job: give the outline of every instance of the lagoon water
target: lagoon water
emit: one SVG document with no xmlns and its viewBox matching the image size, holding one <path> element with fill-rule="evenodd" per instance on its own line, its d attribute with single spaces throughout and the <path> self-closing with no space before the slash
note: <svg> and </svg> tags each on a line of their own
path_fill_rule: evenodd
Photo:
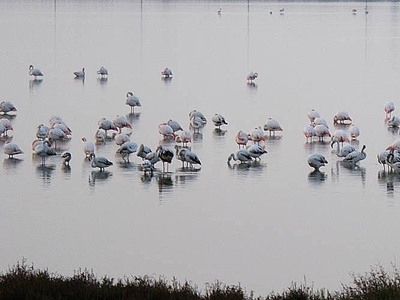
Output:
<svg viewBox="0 0 400 300">
<path fill-rule="evenodd" d="M 396 2 L 373 2 L 368 4 L 369 15 L 363 13 L 365 2 L 163 1 L 4 1 L 0 3 L 1 42 L 0 51 L 0 99 L 13 102 L 18 110 L 12 121 L 14 130 L 9 137 L 25 151 L 13 161 L 0 151 L 1 170 L 0 251 L 2 272 L 23 258 L 37 266 L 69 277 L 77 269 L 92 269 L 96 275 L 118 278 L 147 275 L 191 282 L 201 288 L 218 280 L 229 285 L 238 284 L 260 296 L 282 291 L 295 281 L 335 290 L 351 281 L 350 273 L 364 273 L 377 264 L 389 267 L 397 262 L 400 251 L 397 230 L 400 226 L 400 177 L 383 171 L 375 157 L 397 138 L 397 130 L 387 129 L 383 107 L 388 100 L 400 108 L 400 4 Z M 115 164 L 101 173 L 91 168 L 82 151 L 82 136 L 93 140 L 99 119 L 126 115 L 133 125 L 131 140 L 156 148 L 159 143 L 171 148 L 175 143 L 162 141 L 157 129 L 158 124 L 172 118 L 189 129 L 189 112 L 194 109 L 202 111 L 210 121 L 193 140 L 191 148 L 203 162 L 197 170 L 182 169 L 180 162 L 174 159 L 168 175 L 161 175 L 161 163 L 152 176 L 144 176 L 139 167 L 140 159 L 134 154 L 128 164 L 114 153 L 118 147 L 112 139 L 96 147 L 96 153 L 112 160 Z M 331 120 L 338 110 L 347 110 L 362 133 L 353 144 L 358 148 L 365 144 L 367 157 L 354 168 L 345 167 L 329 146 L 329 142 L 306 142 L 301 130 L 309 123 L 307 113 L 314 108 L 328 121 L 331 132 L 337 129 Z M 31 146 L 38 123 L 46 124 L 53 114 L 60 116 L 72 129 L 72 140 L 58 144 L 57 153 L 67 150 L 73 154 L 70 169 L 63 167 L 59 155 L 49 158 L 44 166 L 32 155 Z M 237 150 L 235 135 L 240 130 L 247 132 L 264 124 L 268 117 L 278 120 L 284 131 L 266 139 L 267 153 L 257 165 L 226 164 L 228 155 Z M 312 153 L 324 154 L 329 163 L 316 175 L 308 165 L 307 157 Z M 124 96 L 129 90 L 139 96 L 142 106 L 131 115 Z M 229 124 L 216 131 L 210 119 L 214 113 L 221 113 Z M 27 74 L 30 63 L 43 71 L 43 80 L 37 82 Z M 167 66 L 175 72 L 171 81 L 162 81 L 160 73 Z M 247 85 L 245 77 L 250 70 L 260 73 L 254 85 Z M 102 66 L 109 68 L 108 80 L 101 80 L 95 72 Z M 72 73 L 86 67 L 86 80 L 75 80 Z M 356 15 L 351 14 L 352 7 L 359 11 Z M 1 148 L 7 139 L 3 137 L 0 143 Z M 283 6 L 286 14 L 278 14 Z"/>
</svg>

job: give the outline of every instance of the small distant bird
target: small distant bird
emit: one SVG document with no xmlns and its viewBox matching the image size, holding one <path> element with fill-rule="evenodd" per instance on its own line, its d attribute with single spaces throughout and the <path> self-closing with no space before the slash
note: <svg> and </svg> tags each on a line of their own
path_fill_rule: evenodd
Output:
<svg viewBox="0 0 400 300">
<path fill-rule="evenodd" d="M 1 102 L 0 103 L 0 113 L 7 114 L 10 112 L 14 112 L 17 111 L 16 107 L 14 106 L 12 102 L 8 101 L 3 101 Z"/>
<path fill-rule="evenodd" d="M 104 171 L 105 168 L 113 165 L 113 163 L 106 158 L 102 156 L 96 156 L 93 152 L 88 159 L 91 161 L 91 166 L 94 168 L 98 168 L 101 170 L 99 171 Z"/>
<path fill-rule="evenodd" d="M 315 170 L 319 170 L 320 167 L 325 166 L 328 162 L 324 156 L 320 154 L 313 154 L 308 157 L 308 162 L 309 166 L 315 169 Z"/>
<path fill-rule="evenodd" d="M 43 74 L 40 69 L 34 68 L 33 64 L 32 66 L 31 64 L 29 67 L 29 75 L 34 76 L 35 78 L 39 76 L 43 76 Z"/>
<path fill-rule="evenodd" d="M 352 14 L 355 14 L 353 15 L 357 14 L 357 11 L 354 7 L 352 10 Z"/>
<path fill-rule="evenodd" d="M 228 158 L 227 163 L 229 164 L 232 159 L 236 161 L 240 161 L 240 163 L 245 163 L 253 161 L 253 159 L 251 155 L 248 150 L 244 149 L 240 149 L 234 153 L 231 153 L 229 157 Z"/>
<path fill-rule="evenodd" d="M 104 67 L 103 66 L 97 71 L 97 75 L 98 73 L 101 77 L 105 77 L 108 76 L 108 70 Z"/>
<path fill-rule="evenodd" d="M 131 113 L 134 113 L 134 107 L 141 107 L 141 103 L 140 102 L 139 97 L 135 96 L 133 92 L 129 91 L 128 93 L 127 91 L 126 98 L 127 96 L 125 104 L 130 106 L 131 109 Z"/>
<path fill-rule="evenodd" d="M 172 74 L 172 70 L 167 67 L 167 68 L 164 69 L 161 73 L 161 74 L 164 78 L 168 78 L 172 77 L 173 73 Z"/>
<path fill-rule="evenodd" d="M 391 115 L 391 113 L 395 110 L 395 106 L 393 102 L 389 101 L 387 101 L 384 106 L 384 108 L 385 114 L 387 119 L 390 119 Z"/>
<path fill-rule="evenodd" d="M 282 7 L 279 11 L 282 16 L 285 12 L 285 9 L 283 8 Z"/>
<path fill-rule="evenodd" d="M 64 151 L 61 155 L 61 159 L 63 164 L 65 165 L 69 165 L 69 163 L 72 158 L 72 154 L 70 152 L 66 151 Z"/>
<path fill-rule="evenodd" d="M 4 146 L 4 153 L 8 155 L 10 159 L 14 157 L 14 155 L 22 154 L 23 152 L 19 147 L 18 145 L 12 142 L 6 142 Z"/>
<path fill-rule="evenodd" d="M 74 72 L 75 77 L 78 78 L 84 78 L 85 76 L 85 68 L 81 68 L 83 69 L 80 71 L 78 71 Z"/>
<path fill-rule="evenodd" d="M 247 81 L 252 83 L 258 76 L 258 73 L 256 72 L 251 71 L 247 76 L 247 78 L 246 76 Z"/>
<path fill-rule="evenodd" d="M 216 113 L 212 118 L 212 122 L 214 123 L 214 126 L 218 127 L 219 130 L 222 125 L 226 125 L 228 124 L 225 119 L 221 114 Z"/>
</svg>

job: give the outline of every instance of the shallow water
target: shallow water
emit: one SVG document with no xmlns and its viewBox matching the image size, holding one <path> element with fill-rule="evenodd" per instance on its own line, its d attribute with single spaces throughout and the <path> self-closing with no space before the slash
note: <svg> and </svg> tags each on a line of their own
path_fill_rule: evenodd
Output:
<svg viewBox="0 0 400 300">
<path fill-rule="evenodd" d="M 370 15 L 363 14 L 364 3 L 310 3 L 175 1 L 171 2 L 91 1 L 33 1 L 16 3 L 9 1 L 0 3 L 1 63 L 1 99 L 13 102 L 19 111 L 12 121 L 14 131 L 9 135 L 25 152 L 12 161 L 1 152 L 2 207 L 0 211 L 1 269 L 5 270 L 24 257 L 36 266 L 67 276 L 80 268 L 92 269 L 99 276 L 162 275 L 168 279 L 189 280 L 203 289 L 204 283 L 219 280 L 227 284 L 239 284 L 261 296 L 288 288 L 293 281 L 313 283 L 316 288 L 340 289 L 342 283 L 350 282 L 349 272 L 362 272 L 379 263 L 388 266 L 397 261 L 400 243 L 395 237 L 400 223 L 398 202 L 400 177 L 383 171 L 375 157 L 397 138 L 397 130 L 389 130 L 384 121 L 383 103 L 392 100 L 398 106 L 400 53 L 400 5 L 396 2 L 369 3 Z M 139 167 L 140 159 L 133 154 L 129 165 L 114 153 L 118 147 L 113 140 L 97 146 L 95 151 L 115 163 L 103 172 L 92 169 L 82 150 L 82 136 L 92 141 L 99 119 L 126 115 L 133 125 L 131 140 L 156 148 L 160 143 L 171 148 L 175 143 L 162 141 L 157 129 L 158 124 L 172 118 L 189 129 L 189 112 L 194 109 L 203 111 L 209 122 L 194 138 L 190 148 L 201 158 L 202 166 L 194 170 L 183 169 L 175 158 L 167 175 L 161 175 L 162 165 L 158 164 L 153 176 L 145 176 Z M 362 133 L 354 145 L 358 148 L 365 144 L 367 157 L 354 168 L 348 168 L 332 151 L 328 141 L 307 143 L 301 131 L 309 122 L 307 114 L 314 107 L 328 122 L 332 133 L 336 129 L 331 121 L 338 110 L 347 110 Z M 45 167 L 32 155 L 31 146 L 38 123 L 46 124 L 53 114 L 61 116 L 72 130 L 72 139 L 58 145 L 57 153 L 67 150 L 73 154 L 70 168 L 63 167 L 59 155 L 47 159 Z M 284 130 L 273 137 L 267 135 L 266 144 L 267 153 L 259 163 L 250 165 L 227 164 L 228 155 L 237 150 L 235 135 L 240 130 L 247 132 L 257 126 L 263 126 L 268 116 L 278 120 Z M 307 156 L 312 153 L 322 153 L 330 163 L 317 174 L 307 165 Z M 127 90 L 139 95 L 142 106 L 132 114 L 124 102 Z M 214 113 L 221 113 L 229 124 L 217 131 L 210 120 Z M 30 63 L 44 71 L 44 80 L 36 81 L 27 75 Z M 160 71 L 169 66 L 175 72 L 171 81 L 162 81 Z M 246 84 L 246 74 L 252 70 L 260 73 L 253 86 Z M 102 65 L 109 69 L 108 79 L 102 81 L 95 73 Z M 73 79 L 73 72 L 86 67 L 86 80 Z M 360 11 L 356 16 L 350 12 L 354 6 Z M 284 16 L 277 13 L 282 6 L 286 9 Z"/>
</svg>

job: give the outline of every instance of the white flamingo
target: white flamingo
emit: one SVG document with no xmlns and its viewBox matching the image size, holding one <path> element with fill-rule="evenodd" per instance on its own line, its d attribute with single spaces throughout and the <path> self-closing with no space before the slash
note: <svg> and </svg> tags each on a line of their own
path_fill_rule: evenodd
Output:
<svg viewBox="0 0 400 300">
<path fill-rule="evenodd" d="M 89 159 L 91 162 L 91 166 L 94 168 L 98 168 L 101 170 L 99 171 L 104 171 L 105 168 L 113 165 L 113 163 L 106 158 L 102 156 L 96 156 L 95 153 L 92 153 L 89 158 Z"/>
<path fill-rule="evenodd" d="M 317 154 L 312 154 L 308 157 L 308 161 L 307 161 L 310 167 L 311 167 L 318 171 L 320 167 L 325 166 L 328 162 L 324 156 L 320 154 L 316 153 Z"/>
<path fill-rule="evenodd" d="M 126 96 L 127 97 L 126 100 L 125 104 L 131 107 L 131 113 L 134 113 L 134 107 L 141 107 L 141 103 L 140 102 L 139 97 L 135 96 L 133 92 L 129 91 Z"/>
<path fill-rule="evenodd" d="M 105 77 L 108 76 L 108 70 L 104 67 L 103 66 L 97 71 L 97 75 L 98 73 L 101 77 Z"/>
<path fill-rule="evenodd" d="M 348 113 L 349 112 L 343 111 L 339 111 L 334 115 L 333 122 L 336 123 L 345 124 L 349 121 L 351 125 L 352 119 Z"/>
<path fill-rule="evenodd" d="M 146 155 L 152 152 L 151 148 L 143 144 L 142 144 L 138 147 L 136 155 L 139 157 L 143 158 L 142 159 L 143 161 L 146 157 Z"/>
<path fill-rule="evenodd" d="M 95 151 L 95 147 L 93 142 L 87 140 L 86 137 L 82 137 L 83 145 L 83 151 L 85 154 L 86 158 L 89 158 L 91 154 L 93 154 Z"/>
<path fill-rule="evenodd" d="M 267 153 L 267 152 L 264 147 L 257 144 L 252 144 L 254 145 L 251 145 L 246 149 L 249 153 L 251 157 L 255 159 L 257 162 L 257 160 L 261 160 L 261 157 L 262 155 Z"/>
<path fill-rule="evenodd" d="M 37 127 L 36 136 L 38 139 L 43 140 L 47 138 L 48 137 L 48 133 L 50 129 L 49 127 L 43 124 L 39 124 Z"/>
<path fill-rule="evenodd" d="M 314 124 L 313 123 L 316 118 L 320 118 L 320 114 L 314 109 L 310 110 L 312 111 L 309 111 L 307 115 L 310 121 L 310 124 Z"/>
<path fill-rule="evenodd" d="M 349 144 L 346 144 L 341 147 L 343 148 L 340 148 L 340 144 L 339 141 L 335 140 L 334 139 L 331 143 L 331 148 L 333 148 L 336 143 L 336 145 L 335 154 L 339 157 L 345 157 L 349 154 L 356 150 L 354 147 Z"/>
<path fill-rule="evenodd" d="M 117 115 L 115 119 L 113 121 L 114 125 L 117 127 L 117 131 L 121 133 L 122 129 L 123 128 L 127 128 L 132 129 L 132 125 L 129 123 L 128 119 L 124 116 Z"/>
<path fill-rule="evenodd" d="M 164 139 L 173 138 L 175 138 L 175 135 L 173 130 L 171 126 L 170 126 L 164 122 L 165 123 L 160 123 L 158 126 L 158 133 L 162 135 Z"/>
<path fill-rule="evenodd" d="M 265 141 L 265 138 L 264 133 L 260 126 L 258 126 L 251 130 L 249 135 L 249 139 L 253 141 L 253 143 L 258 143 L 258 145 L 261 141 Z"/>
<path fill-rule="evenodd" d="M 36 155 L 41 157 L 42 165 L 46 164 L 45 163 L 45 161 L 48 156 L 52 156 L 56 155 L 56 152 L 51 147 L 51 145 L 49 141 L 47 140 L 43 140 L 45 141 L 38 141 L 34 146 L 34 152 Z"/>
<path fill-rule="evenodd" d="M 346 131 L 345 131 L 341 129 L 336 129 L 338 130 L 335 130 L 332 136 L 332 140 L 335 141 L 337 141 L 343 144 L 345 142 L 349 143 L 350 141 L 350 139 Z"/>
<path fill-rule="evenodd" d="M 331 135 L 328 128 L 324 125 L 320 124 L 322 125 L 316 125 L 314 128 L 315 132 L 315 136 L 317 136 L 320 141 L 323 141 L 324 137 L 331 137 Z"/>
<path fill-rule="evenodd" d="M 175 142 L 179 143 L 183 143 L 182 144 L 183 147 L 187 147 L 189 142 L 190 144 L 192 140 L 192 135 L 190 131 L 186 130 L 183 130 L 178 133 L 175 138 Z"/>
<path fill-rule="evenodd" d="M 366 154 L 365 151 L 366 145 L 363 145 L 361 151 L 354 151 L 347 155 L 343 160 L 345 162 L 351 162 L 349 163 L 355 164 L 360 161 L 365 159 L 366 158 Z"/>
<path fill-rule="evenodd" d="M 121 155 L 124 160 L 125 161 L 129 162 L 129 158 L 130 154 L 137 152 L 138 146 L 135 142 L 129 141 L 124 143 L 117 149 L 116 153 L 121 154 Z M 127 160 L 125 159 L 126 157 L 127 159 Z"/>
<path fill-rule="evenodd" d="M 303 133 L 306 138 L 307 143 L 310 139 L 311 143 L 312 141 L 313 136 L 315 136 L 315 130 L 313 126 L 309 125 L 308 125 L 303 128 Z"/>
<path fill-rule="evenodd" d="M 247 144 L 249 139 L 249 135 L 246 133 L 240 130 L 236 135 L 235 138 L 235 140 L 238 145 L 238 146 L 240 150 L 241 146 L 246 147 Z"/>
<path fill-rule="evenodd" d="M 356 126 L 353 124 L 352 124 L 349 130 L 349 133 L 352 140 L 356 140 L 359 137 L 360 133 L 360 129 Z"/>
<path fill-rule="evenodd" d="M 385 115 L 388 120 L 391 117 L 391 113 L 395 110 L 395 106 L 393 102 L 389 101 L 387 101 L 384 106 Z"/>
<path fill-rule="evenodd" d="M 280 126 L 279 122 L 271 118 L 268 118 L 264 126 L 264 131 L 269 131 L 270 136 L 271 134 L 275 135 L 275 132 L 278 131 L 283 131 L 282 127 Z"/>
<path fill-rule="evenodd" d="M 214 126 L 219 128 L 219 130 L 222 125 L 226 125 L 228 124 L 225 119 L 221 114 L 216 113 L 212 118 L 212 122 L 214 123 Z"/>
<path fill-rule="evenodd" d="M 43 76 L 43 74 L 40 69 L 34 68 L 33 64 L 32 66 L 31 64 L 29 67 L 29 75 L 34 76 L 35 78 L 39 76 Z"/>
<path fill-rule="evenodd" d="M 75 71 L 74 74 L 76 78 L 85 78 L 85 68 L 81 68 L 83 69 L 80 71 Z"/>
<path fill-rule="evenodd" d="M 4 135 L 7 136 L 7 132 L 11 130 L 12 131 L 13 131 L 13 127 L 11 121 L 9 119 L 3 118 L 1 119 L 0 120 L 0 124 L 4 126 L 5 128 Z"/>
<path fill-rule="evenodd" d="M 130 141 L 130 137 L 127 134 L 123 133 L 117 133 L 119 134 L 115 135 L 114 140 L 116 144 L 116 145 L 120 146 L 126 142 L 129 142 Z"/>
<path fill-rule="evenodd" d="M 228 158 L 227 163 L 229 164 L 232 159 L 235 161 L 240 161 L 240 163 L 245 163 L 254 161 L 251 155 L 248 150 L 244 149 L 240 149 L 234 153 L 231 153 L 229 157 Z"/>
<path fill-rule="evenodd" d="M 98 129 L 102 129 L 105 131 L 106 137 L 109 130 L 113 130 L 118 131 L 118 129 L 112 121 L 108 119 L 104 118 L 103 117 L 100 121 L 99 119 L 98 125 L 99 125 Z"/>
<path fill-rule="evenodd" d="M 178 121 L 171 119 L 170 118 L 167 122 L 167 126 L 168 124 L 173 130 L 173 132 L 182 131 L 183 129 L 179 123 Z"/>
<path fill-rule="evenodd" d="M 186 148 L 180 147 L 177 145 L 175 145 L 177 159 L 182 161 L 182 163 L 183 167 L 185 163 L 189 164 L 191 168 L 193 168 L 195 164 L 201 165 L 201 162 L 198 156 L 193 152 Z"/>
<path fill-rule="evenodd" d="M 17 110 L 13 103 L 9 101 L 4 101 L 0 102 L 0 112 L 4 114 L 7 114 L 11 112 L 16 112 Z"/>
<path fill-rule="evenodd" d="M 4 153 L 10 157 L 8 158 L 12 158 L 15 156 L 13 155 L 23 154 L 23 152 L 16 143 L 10 142 L 7 141 L 4 146 Z"/>
</svg>

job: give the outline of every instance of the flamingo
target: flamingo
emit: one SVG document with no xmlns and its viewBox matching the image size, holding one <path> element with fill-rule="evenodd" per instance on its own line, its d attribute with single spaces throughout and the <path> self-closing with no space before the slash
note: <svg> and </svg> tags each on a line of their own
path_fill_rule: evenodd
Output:
<svg viewBox="0 0 400 300">
<path fill-rule="evenodd" d="M 267 151 L 261 146 L 257 144 L 254 144 L 250 146 L 246 149 L 249 152 L 250 156 L 256 160 L 261 160 L 261 157 L 262 155 L 267 153 Z"/>
<path fill-rule="evenodd" d="M 104 67 L 103 66 L 97 71 L 97 75 L 98 73 L 101 77 L 105 77 L 108 76 L 108 70 Z"/>
<path fill-rule="evenodd" d="M 142 144 L 138 147 L 136 155 L 139 157 L 143 158 L 141 159 L 143 160 L 145 159 L 147 154 L 152 152 L 151 148 L 147 146 L 146 146 L 143 144 Z"/>
<path fill-rule="evenodd" d="M 312 123 L 312 124 L 315 128 L 316 125 L 323 125 L 329 129 L 328 123 L 327 122 L 324 118 L 318 117 L 317 118 L 316 117 Z"/>
<path fill-rule="evenodd" d="M 318 140 L 323 141 L 323 139 L 326 135 L 326 137 L 331 137 L 331 135 L 328 128 L 324 125 L 320 124 L 322 125 L 317 125 L 314 127 L 315 133 L 315 135 L 320 139 Z"/>
<path fill-rule="evenodd" d="M 70 152 L 66 151 L 64 151 L 61 155 L 61 159 L 63 164 L 67 166 L 69 166 L 69 163 L 72 158 L 72 154 Z"/>
<path fill-rule="evenodd" d="M 175 141 L 178 143 L 182 143 L 183 148 L 188 146 L 188 143 L 190 143 L 192 139 L 192 135 L 190 131 L 184 130 L 182 131 L 180 131 L 178 135 L 175 137 Z"/>
<path fill-rule="evenodd" d="M 127 134 L 123 133 L 119 133 L 114 137 L 115 143 L 119 146 L 120 146 L 126 142 L 129 142 L 130 140 L 129 136 Z"/>
<path fill-rule="evenodd" d="M 83 151 L 85 154 L 86 158 L 89 158 L 91 154 L 95 152 L 95 147 L 93 142 L 87 140 L 86 137 L 82 137 L 81 141 L 82 140 L 84 144 L 83 147 Z"/>
<path fill-rule="evenodd" d="M 344 142 L 350 142 L 350 140 L 348 136 L 347 132 L 341 129 L 337 129 L 333 134 L 332 139 L 333 141 L 337 141 L 342 143 L 342 146 Z"/>
<path fill-rule="evenodd" d="M 7 114 L 10 112 L 16 112 L 17 110 L 15 106 L 14 106 L 12 102 L 8 101 L 3 101 L 1 102 L 0 103 L 0 113 Z"/>
<path fill-rule="evenodd" d="M 265 138 L 264 133 L 260 126 L 256 127 L 254 129 L 250 131 L 249 138 L 250 139 L 254 142 L 252 143 L 258 143 L 258 145 L 261 141 L 265 141 Z"/>
<path fill-rule="evenodd" d="M 105 118 L 101 118 L 103 119 L 99 120 L 98 125 L 99 125 L 98 129 L 102 129 L 105 131 L 106 137 L 107 135 L 108 130 L 113 130 L 118 131 L 117 127 L 115 125 L 111 120 Z"/>
<path fill-rule="evenodd" d="M 349 130 L 350 135 L 352 140 L 356 140 L 359 136 L 360 135 L 360 131 L 358 127 L 353 124 L 352 124 Z"/>
<path fill-rule="evenodd" d="M 58 147 L 56 145 L 56 144 L 58 140 L 61 140 L 68 139 L 68 136 L 59 128 L 51 128 L 48 133 L 48 136 L 49 140 L 51 143 L 54 142 L 54 148 Z"/>
<path fill-rule="evenodd" d="M 117 131 L 121 133 L 122 128 L 128 128 L 132 129 L 132 125 L 129 123 L 128 119 L 124 116 L 117 115 L 113 122 L 117 129 Z"/>
<path fill-rule="evenodd" d="M 400 118 L 396 117 L 398 116 L 393 116 L 387 121 L 387 125 L 390 127 L 400 127 Z"/>
<path fill-rule="evenodd" d="M 313 123 L 316 118 L 320 118 L 320 114 L 314 109 L 312 109 L 307 115 L 310 121 L 310 124 L 314 124 Z"/>
<path fill-rule="evenodd" d="M 34 153 L 39 156 L 40 156 L 42 161 L 42 165 L 46 164 L 45 163 L 45 161 L 48 156 L 52 156 L 56 155 L 56 152 L 51 147 L 51 143 L 47 140 L 43 140 L 45 141 L 38 141 L 34 146 Z"/>
<path fill-rule="evenodd" d="M 200 118 L 202 126 L 203 124 L 204 126 L 207 122 L 207 120 L 205 116 L 202 112 L 198 111 L 195 109 L 193 110 L 189 113 L 189 119 L 191 119 L 195 117 L 196 117 Z"/>
<path fill-rule="evenodd" d="M 199 132 L 200 130 L 204 125 L 203 120 L 199 117 L 197 116 L 193 116 L 190 120 L 190 127 L 194 129 L 192 130 L 195 132 Z"/>
<path fill-rule="evenodd" d="M 216 113 L 212 118 L 212 122 L 214 123 L 214 126 L 218 127 L 220 130 L 220 128 L 222 125 L 226 125 L 228 124 L 225 119 L 221 114 Z"/>
<path fill-rule="evenodd" d="M 11 130 L 12 132 L 13 130 L 12 124 L 10 120 L 5 118 L 1 118 L 3 119 L 0 119 L 0 124 L 3 125 L 5 129 L 4 134 L 6 136 L 7 136 L 7 132 Z"/>
<path fill-rule="evenodd" d="M 268 118 L 264 126 L 264 131 L 269 131 L 270 136 L 271 135 L 271 132 L 274 136 L 276 131 L 283 131 L 283 130 L 279 123 L 275 120 L 271 118 Z"/>
<path fill-rule="evenodd" d="M 35 78 L 39 76 L 43 76 L 43 74 L 40 69 L 34 68 L 33 64 L 32 66 L 31 64 L 29 67 L 29 75 L 34 76 Z"/>
<path fill-rule="evenodd" d="M 392 149 L 394 150 L 386 150 L 381 152 L 377 154 L 377 160 L 379 164 L 382 164 L 384 171 L 385 169 L 385 165 L 389 165 L 390 167 L 389 158 L 389 154 L 391 154 L 394 156 L 390 159 L 394 160 L 391 162 L 400 162 L 400 153 L 396 150 Z"/>
<path fill-rule="evenodd" d="M 156 150 L 156 152 L 158 155 L 158 156 L 163 163 L 163 174 L 165 171 L 165 164 L 167 164 L 167 173 L 168 171 L 168 165 L 171 164 L 174 155 L 173 151 L 167 148 L 165 148 L 161 145 L 159 145 Z"/>
<path fill-rule="evenodd" d="M 352 120 L 348 113 L 349 112 L 343 111 L 338 111 L 334 116 L 333 121 L 334 123 L 345 124 L 346 124 L 346 121 L 350 121 L 350 125 L 352 121 Z"/>
<path fill-rule="evenodd" d="M 324 156 L 320 154 L 316 153 L 317 154 L 311 154 L 308 158 L 308 162 L 309 166 L 315 169 L 315 170 L 319 171 L 319 168 L 326 165 L 328 162 Z"/>
<path fill-rule="evenodd" d="M 133 92 L 129 91 L 128 93 L 127 91 L 126 98 L 127 96 L 125 104 L 130 106 L 131 109 L 131 113 L 134 113 L 134 107 L 141 107 L 141 103 L 140 102 L 139 97 L 135 96 Z"/>
<path fill-rule="evenodd" d="M 5 135 L 6 131 L 6 127 L 0 123 L 0 136 L 1 136 Z"/>
<path fill-rule="evenodd" d="M 85 78 L 85 68 L 81 68 L 83 69 L 80 71 L 75 71 L 74 74 L 76 78 Z"/>
<path fill-rule="evenodd" d="M 147 159 L 144 159 L 141 163 L 140 165 L 142 170 L 143 172 L 144 170 L 144 173 L 150 172 L 152 173 L 154 169 L 154 167 L 151 162 Z"/>
<path fill-rule="evenodd" d="M 253 161 L 253 159 L 251 155 L 248 150 L 244 149 L 240 149 L 234 153 L 231 153 L 229 157 L 228 158 L 227 163 L 229 164 L 232 159 L 236 161 L 240 161 L 240 163 L 245 163 Z"/>
<path fill-rule="evenodd" d="M 395 109 L 394 103 L 390 101 L 387 101 L 384 106 L 384 108 L 385 114 L 387 119 L 390 119 L 391 115 L 391 114 Z"/>
<path fill-rule="evenodd" d="M 16 143 L 10 142 L 7 141 L 4 146 L 4 153 L 8 155 L 10 159 L 14 157 L 14 155 L 23 154 L 23 152 Z"/>
<path fill-rule="evenodd" d="M 394 153 L 390 152 L 387 156 L 387 160 L 386 161 L 388 165 L 389 165 L 392 170 L 392 171 L 397 173 L 400 172 L 400 156 L 399 158 L 398 153 L 397 153 L 396 157 Z"/>
<path fill-rule="evenodd" d="M 172 74 L 172 70 L 167 67 L 167 68 L 164 69 L 161 73 L 161 74 L 164 78 L 168 78 L 172 77 L 173 73 Z"/>
<path fill-rule="evenodd" d="M 160 161 L 160 157 L 159 156 L 157 153 L 158 152 L 151 152 L 147 154 L 146 155 L 144 159 L 144 160 L 148 160 L 152 164 L 153 168 L 156 163 Z"/>
<path fill-rule="evenodd" d="M 185 162 L 190 165 L 191 168 L 193 168 L 193 165 L 197 164 L 201 165 L 201 162 L 197 155 L 193 152 L 186 148 L 181 148 L 177 145 L 175 145 L 177 159 L 181 160 L 183 167 Z"/>
<path fill-rule="evenodd" d="M 241 146 L 245 147 L 247 144 L 249 137 L 250 136 L 246 133 L 240 130 L 236 135 L 235 138 L 235 140 L 239 147 L 240 150 Z"/>
<path fill-rule="evenodd" d="M 121 154 L 125 162 L 125 157 L 127 158 L 127 162 L 129 162 L 129 155 L 137 151 L 138 147 L 138 145 L 134 142 L 129 141 L 124 143 L 117 149 L 116 153 Z"/>
<path fill-rule="evenodd" d="M 171 119 L 169 119 L 166 124 L 170 126 L 173 130 L 173 132 L 182 131 L 183 129 L 179 123 L 175 120 Z"/>
<path fill-rule="evenodd" d="M 163 135 L 164 140 L 165 139 L 171 138 L 175 138 L 175 135 L 173 130 L 171 126 L 165 123 L 160 123 L 158 126 L 158 132 L 162 135 Z"/>
<path fill-rule="evenodd" d="M 95 133 L 94 137 L 97 143 L 104 143 L 106 139 L 107 135 L 106 137 L 106 131 L 102 129 L 98 129 Z"/>
<path fill-rule="evenodd" d="M 113 165 L 113 163 L 106 158 L 102 156 L 96 156 L 95 153 L 92 153 L 89 158 L 89 159 L 91 162 L 91 166 L 94 168 L 98 168 L 101 170 L 99 171 L 104 171 L 105 168 Z"/>
<path fill-rule="evenodd" d="M 346 144 L 341 147 L 343 148 L 340 148 L 340 146 L 339 141 L 335 140 L 334 139 L 331 143 L 331 148 L 333 148 L 335 143 L 336 145 L 337 143 L 335 154 L 339 157 L 345 157 L 349 154 L 354 151 L 356 151 L 356 149 L 352 146 L 350 144 Z"/>
<path fill-rule="evenodd" d="M 363 145 L 361 151 L 354 151 L 347 155 L 343 160 L 345 162 L 351 162 L 349 163 L 355 164 L 360 161 L 365 159 L 366 158 L 366 154 L 365 151 L 366 145 Z"/>
<path fill-rule="evenodd" d="M 48 137 L 48 133 L 50 129 L 49 127 L 43 124 L 39 124 L 37 127 L 36 136 L 38 139 L 43 140 Z"/>
<path fill-rule="evenodd" d="M 258 77 L 258 73 L 256 72 L 251 71 L 246 77 L 247 81 L 251 83 Z"/>
<path fill-rule="evenodd" d="M 307 143 L 309 138 L 312 143 L 312 141 L 313 136 L 315 136 L 315 130 L 313 126 L 309 125 L 308 125 L 303 128 L 303 133 L 306 138 Z"/>
</svg>

